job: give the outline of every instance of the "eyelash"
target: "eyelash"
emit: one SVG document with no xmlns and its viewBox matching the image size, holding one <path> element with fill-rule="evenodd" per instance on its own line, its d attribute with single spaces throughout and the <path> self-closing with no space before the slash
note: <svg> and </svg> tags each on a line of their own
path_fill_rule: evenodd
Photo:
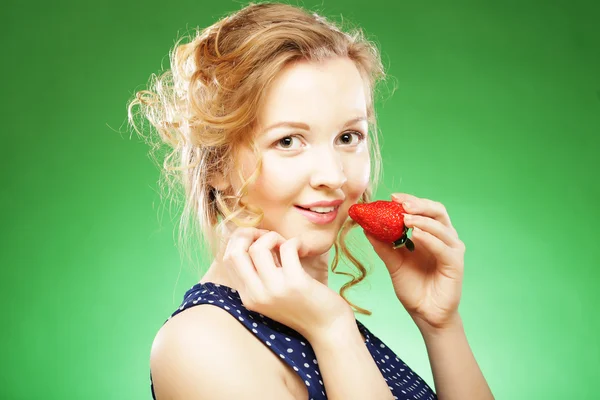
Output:
<svg viewBox="0 0 600 400">
<path fill-rule="evenodd" d="M 340 135 L 340 137 L 346 135 L 351 134 L 349 135 L 356 134 L 359 138 L 359 140 L 357 144 L 354 145 L 356 145 L 362 142 L 365 140 L 365 136 L 363 133 L 356 131 L 347 131 Z M 273 143 L 274 146 L 278 146 L 281 142 L 283 139 L 290 138 L 297 138 L 302 137 L 299 135 L 289 135 L 282 137 Z M 284 150 L 290 150 L 287 148 L 281 148 Z M 344 145 L 347 146 L 353 146 L 351 145 Z"/>
</svg>

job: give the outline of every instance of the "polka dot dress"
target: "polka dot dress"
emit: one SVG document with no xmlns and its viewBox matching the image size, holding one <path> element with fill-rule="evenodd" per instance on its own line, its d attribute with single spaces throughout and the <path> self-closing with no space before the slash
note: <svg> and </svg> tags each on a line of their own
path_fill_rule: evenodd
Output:
<svg viewBox="0 0 600 400">
<path fill-rule="evenodd" d="M 259 313 L 246 309 L 237 291 L 226 286 L 208 282 L 196 284 L 185 293 L 181 306 L 173 313 L 169 319 L 191 307 L 203 304 L 208 304 L 222 308 L 233 316 L 272 351 L 280 357 L 282 361 L 291 366 L 301 378 L 307 387 L 309 400 L 319 400 L 328 399 L 321 374 L 318 361 L 310 344 L 304 337 L 294 330 Z M 356 320 L 358 328 L 365 338 L 365 344 L 383 375 L 395 399 L 419 399 L 426 400 L 437 399 L 431 388 L 383 343 L 364 326 L 361 322 Z M 152 397 L 155 398 L 153 387 L 151 382 Z"/>
</svg>

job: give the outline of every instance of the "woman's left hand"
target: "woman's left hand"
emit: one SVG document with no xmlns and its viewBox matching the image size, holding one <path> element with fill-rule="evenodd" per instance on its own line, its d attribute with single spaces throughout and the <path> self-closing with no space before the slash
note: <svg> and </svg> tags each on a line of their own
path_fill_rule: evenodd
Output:
<svg viewBox="0 0 600 400">
<path fill-rule="evenodd" d="M 405 225 L 409 228 L 413 228 L 411 239 L 414 244 L 414 251 L 410 252 L 405 246 L 393 250 L 392 244 L 382 242 L 365 232 L 365 234 L 376 252 L 385 264 L 390 274 L 396 295 L 407 311 L 421 330 L 438 330 L 446 328 L 455 322 L 458 317 L 458 307 L 461 295 L 463 277 L 465 246 L 452 225 L 446 209 L 441 203 L 403 193 L 392 194 L 392 200 L 401 203 L 407 202 L 411 207 L 405 207 Z"/>
</svg>

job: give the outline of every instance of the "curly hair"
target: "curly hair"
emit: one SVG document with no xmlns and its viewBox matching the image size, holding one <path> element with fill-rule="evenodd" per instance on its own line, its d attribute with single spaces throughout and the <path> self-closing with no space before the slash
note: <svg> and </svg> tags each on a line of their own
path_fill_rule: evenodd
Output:
<svg viewBox="0 0 600 400">
<path fill-rule="evenodd" d="M 188 242 L 195 234 L 203 239 L 203 248 L 208 247 L 214 258 L 221 240 L 218 233 L 219 225 L 232 220 L 237 226 L 258 226 L 264 214 L 262 210 L 243 201 L 249 186 L 256 180 L 263 162 L 250 134 L 257 126 L 257 115 L 269 85 L 283 68 L 296 61 L 321 61 L 335 57 L 347 57 L 355 63 L 367 88 L 367 116 L 370 129 L 375 133 L 368 145 L 372 160 L 371 182 L 358 202 L 369 202 L 379 180 L 381 163 L 374 106 L 375 86 L 386 77 L 378 49 L 358 28 L 344 33 L 336 24 L 317 14 L 292 5 L 273 3 L 251 3 L 245 7 L 202 30 L 196 29 L 193 34 L 179 38 L 169 53 L 171 68 L 160 75 L 152 74 L 146 90 L 137 91 L 127 107 L 129 124 L 152 148 L 150 154 L 158 163 L 158 150 L 167 146 L 162 162 L 161 188 L 166 188 L 171 201 L 178 199 L 178 190 L 183 204 L 180 221 L 178 242 L 180 250 L 189 248 Z M 367 275 L 366 267 L 349 251 L 346 241 L 347 234 L 357 224 L 348 217 L 336 236 L 332 272 L 351 277 L 340 289 L 340 294 L 355 311 L 367 315 L 372 313 L 353 304 L 344 296 L 346 290 L 362 281 Z M 254 173 L 245 181 L 236 165 L 236 154 L 241 145 L 250 145 L 258 159 Z M 243 185 L 237 193 L 217 190 L 209 184 L 217 175 L 228 176 L 237 170 Z M 133 110 L 134 106 L 151 125 L 156 135 L 144 135 L 136 125 Z M 341 252 L 357 270 L 358 276 L 337 270 Z"/>
</svg>

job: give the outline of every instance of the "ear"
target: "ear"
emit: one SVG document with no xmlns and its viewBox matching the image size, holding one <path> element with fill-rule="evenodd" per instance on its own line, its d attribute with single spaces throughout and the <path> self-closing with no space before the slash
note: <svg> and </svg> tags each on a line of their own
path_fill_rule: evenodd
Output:
<svg viewBox="0 0 600 400">
<path fill-rule="evenodd" d="M 209 181 L 209 186 L 213 187 L 219 191 L 223 192 L 229 188 L 230 184 L 228 180 L 224 177 L 222 173 L 216 173 L 214 177 Z"/>
</svg>

